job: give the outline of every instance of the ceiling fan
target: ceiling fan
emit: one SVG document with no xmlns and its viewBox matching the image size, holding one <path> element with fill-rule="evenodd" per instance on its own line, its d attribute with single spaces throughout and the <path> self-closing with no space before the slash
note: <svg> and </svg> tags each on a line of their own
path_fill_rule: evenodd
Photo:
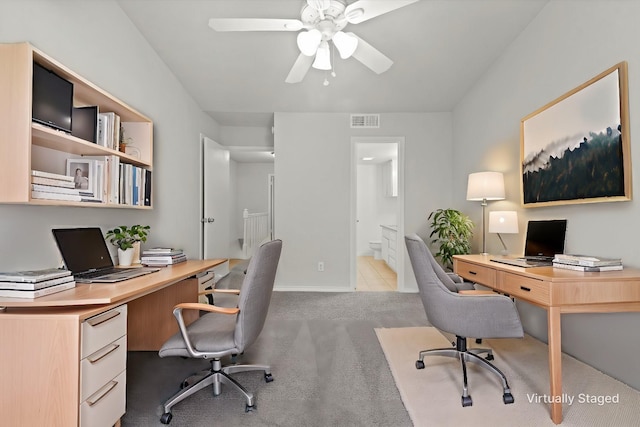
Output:
<svg viewBox="0 0 640 427">
<path fill-rule="evenodd" d="M 298 32 L 297 43 L 301 52 L 290 71 L 285 81 L 289 83 L 297 83 L 303 80 L 310 67 L 322 70 L 331 70 L 331 41 L 342 59 L 353 57 L 379 75 L 389 69 L 394 62 L 354 33 L 342 31 L 349 24 L 357 24 L 368 20 L 418 1 L 419 0 L 358 0 L 348 5 L 345 0 L 307 0 L 302 9 L 300 19 L 223 18 L 213 18 L 209 20 L 209 26 L 216 31 L 285 31 Z"/>
</svg>

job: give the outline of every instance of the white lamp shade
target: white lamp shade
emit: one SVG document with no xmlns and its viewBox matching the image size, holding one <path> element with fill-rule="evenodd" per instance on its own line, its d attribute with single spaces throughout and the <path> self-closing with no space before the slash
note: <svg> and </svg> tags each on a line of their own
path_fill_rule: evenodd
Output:
<svg viewBox="0 0 640 427">
<path fill-rule="evenodd" d="M 516 211 L 493 211 L 489 213 L 489 233 L 515 234 L 519 233 L 517 213 Z"/>
<path fill-rule="evenodd" d="M 503 174 L 499 172 L 494 172 L 488 171 L 486 172 L 480 172 L 469 174 L 467 190 L 467 200 L 473 201 L 492 200 L 501 200 L 505 199 L 505 194 Z"/>
<path fill-rule="evenodd" d="M 313 56 L 316 52 L 320 44 L 322 39 L 322 35 L 318 29 L 314 29 L 307 31 L 302 31 L 298 33 L 297 40 L 297 44 L 302 54 L 306 56 Z"/>
<path fill-rule="evenodd" d="M 352 33 L 345 33 L 339 30 L 332 38 L 333 42 L 337 49 L 342 59 L 346 59 L 350 57 L 354 53 L 356 49 L 358 44 L 358 40 L 356 36 Z"/>
<path fill-rule="evenodd" d="M 331 70 L 330 53 L 330 49 L 327 41 L 322 41 L 319 46 L 317 50 L 315 59 L 311 67 L 321 70 Z"/>
</svg>

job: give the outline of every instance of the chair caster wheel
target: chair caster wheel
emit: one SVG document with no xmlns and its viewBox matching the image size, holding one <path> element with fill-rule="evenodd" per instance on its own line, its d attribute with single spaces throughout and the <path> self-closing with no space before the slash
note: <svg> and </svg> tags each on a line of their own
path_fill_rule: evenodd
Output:
<svg viewBox="0 0 640 427">
<path fill-rule="evenodd" d="M 186 388 L 190 385 L 188 381 L 184 380 L 186 381 L 183 381 L 180 385 L 180 389 L 182 389 Z"/>
<path fill-rule="evenodd" d="M 512 394 L 510 393 L 504 393 L 503 396 L 503 400 L 504 404 L 510 404 L 514 403 L 514 398 Z"/>
<path fill-rule="evenodd" d="M 471 396 L 462 396 L 461 402 L 463 407 L 473 406 L 472 405 L 472 401 Z"/>
<path fill-rule="evenodd" d="M 245 413 L 250 412 L 251 412 L 255 409 L 255 405 L 246 405 L 245 408 Z"/>
<path fill-rule="evenodd" d="M 165 413 L 161 416 L 160 421 L 161 423 L 166 425 L 170 423 L 172 419 L 172 414 L 170 413 Z"/>
<path fill-rule="evenodd" d="M 265 377 L 265 382 L 268 383 L 272 382 L 274 380 L 272 374 L 266 374 L 265 372 L 264 379 Z"/>
<path fill-rule="evenodd" d="M 425 365 L 423 361 L 421 360 L 417 360 L 415 364 L 417 370 L 418 369 L 424 369 L 425 367 Z"/>
<path fill-rule="evenodd" d="M 477 339 L 475 340 L 476 344 L 480 344 L 482 343 L 482 339 Z"/>
<path fill-rule="evenodd" d="M 493 354 L 487 354 L 487 357 L 486 355 L 485 360 L 489 361 L 494 360 L 494 358 Z"/>
</svg>

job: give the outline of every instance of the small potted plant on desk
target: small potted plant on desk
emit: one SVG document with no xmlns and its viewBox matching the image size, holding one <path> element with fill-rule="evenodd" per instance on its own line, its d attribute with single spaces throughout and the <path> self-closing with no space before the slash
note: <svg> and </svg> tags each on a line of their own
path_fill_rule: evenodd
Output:
<svg viewBox="0 0 640 427">
<path fill-rule="evenodd" d="M 108 230 L 105 237 L 111 243 L 118 248 L 118 260 L 120 266 L 128 266 L 134 263 L 139 263 L 140 249 L 140 242 L 145 242 L 150 228 L 149 226 L 135 225 L 130 227 L 126 226 L 120 226 L 110 230 Z"/>
</svg>

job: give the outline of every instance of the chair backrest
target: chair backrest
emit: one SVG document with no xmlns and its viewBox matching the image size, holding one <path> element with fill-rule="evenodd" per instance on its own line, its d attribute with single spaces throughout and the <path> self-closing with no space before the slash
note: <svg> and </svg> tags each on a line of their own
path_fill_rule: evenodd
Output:
<svg viewBox="0 0 640 427">
<path fill-rule="evenodd" d="M 273 240 L 261 245 L 251 258 L 240 293 L 238 304 L 240 311 L 236 319 L 235 340 L 236 345 L 241 351 L 255 341 L 262 329 L 267 315 L 282 247 L 282 240 Z"/>
<path fill-rule="evenodd" d="M 431 324 L 437 328 L 445 330 L 449 329 L 447 325 L 450 321 L 451 313 L 447 313 L 447 308 L 450 304 L 441 304 L 442 300 L 451 298 L 456 295 L 454 285 L 453 290 L 448 288 L 443 282 L 440 277 L 445 275 L 450 281 L 453 286 L 453 281 L 449 278 L 436 261 L 423 240 L 416 234 L 405 236 L 405 242 L 418 286 L 421 299 L 429 320 Z M 443 273 L 439 275 L 434 267 L 436 267 Z"/>
</svg>

